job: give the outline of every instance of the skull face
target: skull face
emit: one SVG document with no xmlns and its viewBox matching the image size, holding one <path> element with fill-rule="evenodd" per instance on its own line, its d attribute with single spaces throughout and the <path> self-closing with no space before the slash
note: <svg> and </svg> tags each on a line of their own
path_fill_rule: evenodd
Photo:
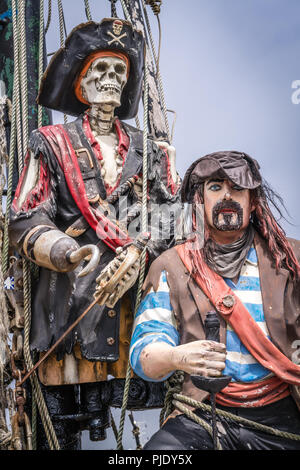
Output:
<svg viewBox="0 0 300 470">
<path fill-rule="evenodd" d="M 112 26 L 114 34 L 118 36 L 121 32 L 123 28 L 123 26 L 122 22 L 116 20 L 115 22 L 114 20 L 113 26 Z"/>
<path fill-rule="evenodd" d="M 81 83 L 83 97 L 91 104 L 109 104 L 118 107 L 121 103 L 121 95 L 124 87 L 127 81 L 127 65 L 121 58 L 115 57 L 102 57 L 95 60 L 91 65 Z"/>
</svg>

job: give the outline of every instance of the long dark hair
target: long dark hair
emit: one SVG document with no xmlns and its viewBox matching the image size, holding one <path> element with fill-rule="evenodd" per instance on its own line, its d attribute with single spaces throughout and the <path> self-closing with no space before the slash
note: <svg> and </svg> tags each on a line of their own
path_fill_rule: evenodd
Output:
<svg viewBox="0 0 300 470">
<path fill-rule="evenodd" d="M 296 281 L 300 280 L 300 265 L 296 257 L 292 247 L 285 234 L 283 229 L 275 218 L 270 208 L 270 204 L 275 208 L 281 218 L 285 219 L 283 214 L 283 210 L 287 213 L 283 200 L 270 186 L 265 180 L 260 186 L 250 192 L 252 200 L 255 207 L 251 215 L 251 222 L 256 230 L 267 243 L 270 254 L 275 263 L 276 273 L 282 267 L 286 268 L 290 272 L 292 279 Z M 196 223 L 196 212 L 199 213 L 200 207 L 204 201 L 203 195 L 204 187 L 204 183 L 200 183 L 194 193 L 193 202 L 193 235 L 187 245 L 188 255 L 190 258 L 194 272 L 206 277 L 206 268 L 203 262 L 206 258 L 205 253 L 207 244 L 212 243 L 209 229 L 204 216 L 204 211 L 202 214 L 204 226 L 204 235 L 199 233 Z"/>
</svg>

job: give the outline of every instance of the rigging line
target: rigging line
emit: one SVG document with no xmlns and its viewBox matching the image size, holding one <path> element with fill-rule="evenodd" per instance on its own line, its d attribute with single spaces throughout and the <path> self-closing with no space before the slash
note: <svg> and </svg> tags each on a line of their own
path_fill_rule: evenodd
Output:
<svg viewBox="0 0 300 470">
<path fill-rule="evenodd" d="M 170 140 L 170 132 L 168 118 L 166 109 L 166 105 L 164 95 L 162 80 L 160 72 L 158 68 L 156 70 L 158 89 L 158 90 L 165 122 L 168 138 L 169 142 Z M 158 64 L 158 58 L 155 51 L 155 47 L 151 30 L 149 19 L 146 8 L 145 2 L 146 1 L 142 0 L 143 11 L 150 41 L 152 52 L 154 59 L 155 63 Z"/>
<path fill-rule="evenodd" d="M 19 0 L 20 30 L 20 46 L 19 48 L 22 59 L 20 63 L 21 71 L 20 75 L 21 77 L 21 91 L 23 131 L 23 142 L 24 156 L 27 150 L 28 138 L 28 91 L 27 68 L 26 32 L 25 25 L 25 18 L 26 14 L 25 5 L 25 0 Z M 24 293 L 24 357 L 27 368 L 32 367 L 32 361 L 30 353 L 29 339 L 29 335 L 31 320 L 31 285 L 30 262 L 23 258 L 23 271 Z M 51 449 L 59 449 L 59 445 L 48 411 L 37 377 L 34 375 L 31 379 L 31 383 L 38 406 L 47 439 Z"/>
<path fill-rule="evenodd" d="M 47 34 L 51 21 L 52 15 L 52 0 L 48 0 L 48 16 L 46 25 L 45 30 L 45 34 Z"/>
<path fill-rule="evenodd" d="M 168 109 L 166 111 L 174 114 L 174 117 L 172 125 L 171 136 L 170 144 L 172 144 L 173 140 L 174 134 L 175 125 L 177 117 L 177 113 L 174 110 Z"/>
<path fill-rule="evenodd" d="M 92 21 L 92 18 L 90 9 L 89 2 L 88 0 L 84 0 L 85 8 L 86 18 L 87 16 L 88 21 Z"/>
<path fill-rule="evenodd" d="M 59 17 L 59 23 L 60 43 L 60 47 L 63 48 L 65 40 L 65 38 L 67 35 L 65 23 L 63 8 L 61 0 L 57 0 L 58 11 Z M 64 124 L 67 124 L 68 120 L 68 118 L 66 114 L 64 114 Z"/>
<path fill-rule="evenodd" d="M 64 38 L 67 37 L 67 32 L 66 27 L 64 14 L 63 9 L 62 0 L 57 0 L 58 7 L 59 21 L 60 39 L 60 46 L 63 47 L 64 45 Z"/>
<path fill-rule="evenodd" d="M 16 96 L 17 88 L 15 87 L 18 75 L 18 71 L 16 69 L 17 65 L 17 61 L 14 61 L 14 80 L 13 93 L 12 106 L 11 129 L 9 151 L 8 173 L 7 188 L 6 210 L 5 217 L 3 236 L 2 266 L 3 272 L 6 272 L 8 268 L 8 257 L 9 245 L 8 234 L 9 216 L 12 199 L 13 173 L 15 152 L 16 146 Z M 16 32 L 17 30 L 16 17 L 16 0 L 12 0 L 12 15 L 13 31 Z M 14 36 L 14 51 L 16 46 L 16 36 Z"/>
<path fill-rule="evenodd" d="M 148 175 L 148 148 L 147 144 L 148 132 L 148 93 L 149 89 L 148 84 L 148 70 L 147 63 L 145 63 L 144 74 L 144 105 L 143 128 L 143 164 L 142 209 L 142 219 L 141 228 L 143 232 L 146 232 L 148 227 L 147 214 L 147 185 Z M 128 357 L 128 363 L 125 382 L 119 429 L 117 441 L 117 450 L 122 450 L 122 440 L 124 429 L 125 417 L 129 394 L 131 371 L 130 359 Z M 138 282 L 138 288 L 133 321 L 135 317 L 142 297 L 142 289 L 145 275 L 146 263 L 146 247 L 142 252 L 140 264 L 140 270 Z"/>
<path fill-rule="evenodd" d="M 131 19 L 126 5 L 124 1 L 125 0 L 120 0 L 123 10 L 126 20 L 130 21 L 131 23 Z M 138 116 L 138 114 L 135 118 L 136 125 L 139 130 L 140 128 L 140 124 Z"/>
<path fill-rule="evenodd" d="M 26 28 L 25 24 L 26 20 L 26 0 L 19 0 L 20 28 L 20 72 L 21 100 L 22 128 L 23 136 L 22 134 L 23 146 L 23 156 L 25 156 L 27 151 L 28 139 L 28 107 L 27 68 L 27 57 Z"/>
<path fill-rule="evenodd" d="M 156 76 L 158 76 L 159 68 L 160 64 L 160 60 L 161 44 L 162 35 L 161 26 L 159 15 L 157 15 L 156 18 L 157 18 L 159 34 L 159 43 L 158 47 L 157 60 L 156 64 L 157 70 Z"/>
<path fill-rule="evenodd" d="M 38 71 L 38 90 L 40 86 L 43 73 L 43 63 L 44 41 L 44 0 L 40 0 L 40 11 L 39 38 L 39 50 Z M 42 117 L 43 107 L 40 105 L 38 105 L 38 128 L 42 126 Z"/>
<path fill-rule="evenodd" d="M 109 0 L 111 3 L 111 16 L 112 18 L 116 18 L 118 17 L 116 8 L 116 4 L 117 0 Z"/>
</svg>

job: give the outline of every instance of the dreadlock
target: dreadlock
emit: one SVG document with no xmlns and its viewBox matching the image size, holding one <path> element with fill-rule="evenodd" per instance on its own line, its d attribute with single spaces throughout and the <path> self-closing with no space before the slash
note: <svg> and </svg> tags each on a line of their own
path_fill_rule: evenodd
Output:
<svg viewBox="0 0 300 470">
<path fill-rule="evenodd" d="M 276 220 L 271 211 L 269 204 L 269 201 L 279 214 L 280 218 L 284 218 L 280 205 L 286 210 L 283 200 L 269 185 L 264 179 L 262 185 L 254 190 L 253 191 L 253 201 L 255 205 L 255 209 L 252 213 L 252 223 L 257 232 L 267 241 L 269 250 L 270 253 L 275 262 L 276 269 L 277 273 L 281 267 L 284 267 L 290 271 L 293 280 L 300 280 L 300 265 L 295 255 L 291 245 L 287 239 L 284 230 Z"/>
</svg>

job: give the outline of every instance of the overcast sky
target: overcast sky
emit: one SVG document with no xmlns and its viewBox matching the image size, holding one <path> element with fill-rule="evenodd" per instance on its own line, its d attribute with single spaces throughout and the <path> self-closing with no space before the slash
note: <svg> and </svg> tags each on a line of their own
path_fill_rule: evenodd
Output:
<svg viewBox="0 0 300 470">
<path fill-rule="evenodd" d="M 292 86 L 300 85 L 300 1 L 294 0 L 164 0 L 161 7 L 162 40 L 160 68 L 163 81 L 167 107 L 176 111 L 177 117 L 173 144 L 177 150 L 177 170 L 182 177 L 190 164 L 199 157 L 216 150 L 237 150 L 246 152 L 259 161 L 263 176 L 283 197 L 290 214 L 293 225 L 282 222 L 288 236 L 300 239 L 299 197 L 300 103 L 300 95 Z M 78 23 L 86 21 L 83 0 L 63 0 L 68 34 Z M 98 21 L 110 15 L 110 2 L 106 0 L 89 0 L 93 20 Z M 54 52 L 59 46 L 59 31 L 56 11 L 54 7 L 53 20 L 47 36 L 48 52 Z M 157 39 L 157 24 L 150 9 L 154 35 Z M 61 119 L 55 114 L 56 123 Z M 97 442 L 94 448 L 100 448 Z"/>
</svg>

